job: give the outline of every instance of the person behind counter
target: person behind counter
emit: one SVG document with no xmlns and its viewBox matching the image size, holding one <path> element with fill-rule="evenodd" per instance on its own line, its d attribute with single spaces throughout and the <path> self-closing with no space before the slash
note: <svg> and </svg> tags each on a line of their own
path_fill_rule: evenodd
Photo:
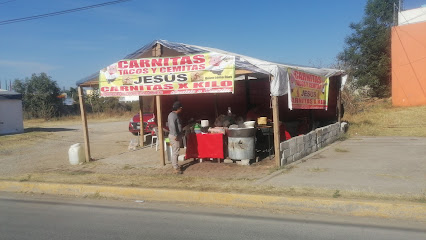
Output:
<svg viewBox="0 0 426 240">
<path fill-rule="evenodd" d="M 291 139 L 291 135 L 290 134 L 287 130 L 285 125 L 282 121 L 278 122 L 280 123 L 279 127 L 280 135 L 280 142 L 281 142 Z"/>
<path fill-rule="evenodd" d="M 249 108 L 249 109 L 246 115 L 246 121 L 257 121 L 257 119 L 260 115 L 259 114 L 259 108 L 255 105 L 251 105 Z"/>
<path fill-rule="evenodd" d="M 183 136 L 182 127 L 180 119 L 178 115 L 182 112 L 182 107 L 181 102 L 177 101 L 173 104 L 172 111 L 168 116 L 169 132 L 169 138 L 172 149 L 171 159 L 173 170 L 174 168 L 174 173 L 178 174 L 182 174 L 182 172 L 178 164 L 178 158 L 180 147 L 180 140 L 181 140 Z"/>
</svg>

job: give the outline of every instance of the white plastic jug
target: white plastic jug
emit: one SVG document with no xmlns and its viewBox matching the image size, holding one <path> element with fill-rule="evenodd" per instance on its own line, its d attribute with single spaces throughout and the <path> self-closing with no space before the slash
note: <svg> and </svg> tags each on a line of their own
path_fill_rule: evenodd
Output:
<svg viewBox="0 0 426 240">
<path fill-rule="evenodd" d="M 75 144 L 70 147 L 68 152 L 69 156 L 69 161 L 71 165 L 76 165 L 85 162 L 85 155 L 83 145 L 82 147 L 80 143 L 77 143 Z"/>
</svg>

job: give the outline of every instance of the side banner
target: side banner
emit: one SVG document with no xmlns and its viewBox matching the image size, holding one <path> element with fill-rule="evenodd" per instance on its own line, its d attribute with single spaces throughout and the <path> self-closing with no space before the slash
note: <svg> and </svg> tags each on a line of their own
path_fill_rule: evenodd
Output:
<svg viewBox="0 0 426 240">
<path fill-rule="evenodd" d="M 329 79 L 324 77 L 307 73 L 293 69 L 288 68 L 288 70 L 290 85 L 291 93 L 291 103 L 293 109 L 323 109 L 327 110 L 328 102 L 328 95 Z"/>
<path fill-rule="evenodd" d="M 122 60 L 105 68 L 100 71 L 99 79 L 99 83 L 101 95 L 106 97 L 110 96 L 161 95 L 191 94 L 206 93 L 215 93 L 234 92 L 235 61 L 235 57 L 217 53 L 209 52 L 211 53 L 163 58 L 151 58 L 127 60 Z"/>
</svg>

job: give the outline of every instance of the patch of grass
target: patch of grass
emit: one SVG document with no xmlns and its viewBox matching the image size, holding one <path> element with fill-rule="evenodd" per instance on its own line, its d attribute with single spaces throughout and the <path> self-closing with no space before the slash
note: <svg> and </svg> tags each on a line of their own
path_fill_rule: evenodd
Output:
<svg viewBox="0 0 426 240">
<path fill-rule="evenodd" d="M 293 164 L 291 165 L 286 165 L 281 167 L 282 170 L 283 168 L 282 174 L 285 174 L 290 172 L 297 167 Z"/>
<path fill-rule="evenodd" d="M 326 168 L 322 168 L 314 167 L 316 168 L 312 168 L 308 169 L 308 171 L 313 172 L 325 172 L 329 170 Z"/>
<path fill-rule="evenodd" d="M 90 171 L 81 170 L 78 170 L 74 171 L 67 171 L 62 173 L 64 174 L 73 176 L 84 175 L 91 174 L 94 172 Z"/>
<path fill-rule="evenodd" d="M 99 181 L 100 182 L 110 182 L 111 180 L 110 176 L 108 175 L 98 175 L 97 178 Z"/>
<path fill-rule="evenodd" d="M 28 174 L 28 175 L 24 177 L 19 179 L 20 182 L 25 182 L 30 180 L 32 175 L 30 174 Z"/>
<path fill-rule="evenodd" d="M 26 128 L 31 127 L 40 127 L 72 125 L 78 125 L 82 124 L 80 115 L 73 116 L 65 116 L 48 120 L 42 119 L 28 119 L 24 120 L 24 125 Z M 89 122 L 105 122 L 126 121 L 136 113 L 130 112 L 124 114 L 120 113 L 115 114 L 113 113 L 91 113 L 87 114 L 87 118 Z"/>
<path fill-rule="evenodd" d="M 271 167 L 273 168 L 269 168 L 269 174 L 273 173 L 282 169 L 282 167 Z"/>
<path fill-rule="evenodd" d="M 398 179 L 405 180 L 410 178 L 411 177 L 405 176 L 396 175 L 386 174 L 375 174 L 378 176 L 391 179 Z"/>
<path fill-rule="evenodd" d="M 283 170 L 287 172 L 291 170 L 296 166 L 293 165 L 282 165 L 284 166 L 276 167 L 269 168 L 269 174 L 270 174 L 277 171 Z"/>
<path fill-rule="evenodd" d="M 340 141 L 344 141 L 348 139 L 349 137 L 350 136 L 346 133 L 345 133 L 341 135 L 340 135 L 337 140 Z"/>
<path fill-rule="evenodd" d="M 333 198 L 339 198 L 341 196 L 340 191 L 341 190 L 336 190 L 333 195 Z"/>
<path fill-rule="evenodd" d="M 95 192 L 95 193 L 91 195 L 87 195 L 86 197 L 88 198 L 95 199 L 106 199 L 106 197 L 101 195 L 99 192 Z"/>
<path fill-rule="evenodd" d="M 128 164 L 127 164 L 125 165 L 124 165 L 122 169 L 124 170 L 128 170 L 136 168 Z"/>
<path fill-rule="evenodd" d="M 426 203 L 426 196 L 423 192 L 418 194 L 389 194 L 377 193 L 359 190 L 341 190 L 313 187 L 301 187 L 297 186 L 287 187 L 279 187 L 264 185 L 255 185 L 252 181 L 230 178 L 225 180 L 212 177 L 194 177 L 182 175 L 178 176 L 169 174 L 131 174 L 124 175 L 95 173 L 83 175 L 71 175 L 58 172 L 50 172 L 46 173 L 32 173 L 30 177 L 28 175 L 20 176 L 0 176 L 0 180 L 9 180 L 18 181 L 21 179 L 25 179 L 24 181 L 73 184 L 88 184 L 114 186 L 167 189 L 179 189 L 199 191 L 206 191 L 230 193 L 257 194 L 279 196 L 291 196 L 333 198 L 348 199 L 381 200 L 400 202 L 405 201 L 420 203 Z M 84 196 L 90 198 L 107 198 L 98 192 L 90 195 Z"/>
<path fill-rule="evenodd" d="M 236 180 L 241 181 L 245 181 L 252 182 L 256 180 L 256 179 L 245 177 L 243 178 L 236 178 Z"/>
<path fill-rule="evenodd" d="M 320 154 L 316 154 L 316 155 L 311 158 L 314 159 L 321 159 L 326 157 Z"/>
<path fill-rule="evenodd" d="M 48 136 L 49 133 L 45 132 L 27 132 L 25 133 L 17 134 L 0 136 L 0 151 L 4 151 L 19 148 L 25 145 L 25 146 L 38 144 L 42 138 Z"/>
<path fill-rule="evenodd" d="M 350 152 L 346 149 L 340 148 L 335 148 L 335 151 L 338 152 L 344 153 L 345 152 Z"/>
<path fill-rule="evenodd" d="M 423 195 L 419 197 L 420 198 L 413 200 L 420 203 L 426 203 L 426 194 L 423 194 Z"/>
<path fill-rule="evenodd" d="M 426 106 L 400 107 L 392 107 L 391 102 L 381 99 L 375 100 L 363 103 L 363 111 L 358 112 L 351 114 L 350 113 L 346 114 L 343 120 L 349 122 L 349 128 L 348 132 L 349 136 L 407 136 L 426 137 L 426 122 L 420 120 L 426 119 Z"/>
</svg>

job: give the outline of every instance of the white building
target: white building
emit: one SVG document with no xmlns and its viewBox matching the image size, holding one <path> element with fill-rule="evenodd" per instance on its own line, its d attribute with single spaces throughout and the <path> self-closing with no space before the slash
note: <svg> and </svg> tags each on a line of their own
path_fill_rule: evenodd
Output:
<svg viewBox="0 0 426 240">
<path fill-rule="evenodd" d="M 424 5 L 419 8 L 408 10 L 398 12 L 398 26 L 409 24 L 424 22 L 426 21 L 426 5 Z"/>
<path fill-rule="evenodd" d="M 0 90 L 0 135 L 19 133 L 24 132 L 23 121 L 22 99 L 22 95 L 18 93 L 11 91 Z"/>
<path fill-rule="evenodd" d="M 139 101 L 139 96 L 122 96 L 124 97 L 120 97 L 119 100 L 121 102 L 128 102 Z"/>
</svg>

